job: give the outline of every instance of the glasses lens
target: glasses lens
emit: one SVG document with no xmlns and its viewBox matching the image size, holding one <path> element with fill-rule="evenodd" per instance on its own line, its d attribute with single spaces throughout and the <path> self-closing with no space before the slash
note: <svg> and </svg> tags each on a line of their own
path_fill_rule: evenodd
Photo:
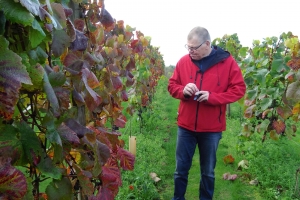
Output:
<svg viewBox="0 0 300 200">
<path fill-rule="evenodd" d="M 189 47 L 186 43 L 185 47 L 188 51 L 192 51 L 195 50 L 195 47 Z"/>
</svg>

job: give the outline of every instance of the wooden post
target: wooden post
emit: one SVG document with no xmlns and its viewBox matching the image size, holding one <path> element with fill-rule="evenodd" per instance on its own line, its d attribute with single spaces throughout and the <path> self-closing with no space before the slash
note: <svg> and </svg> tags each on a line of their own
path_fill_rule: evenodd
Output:
<svg viewBox="0 0 300 200">
<path fill-rule="evenodd" d="M 129 152 L 131 152 L 135 157 L 136 155 L 136 137 L 134 136 L 129 136 Z"/>
</svg>

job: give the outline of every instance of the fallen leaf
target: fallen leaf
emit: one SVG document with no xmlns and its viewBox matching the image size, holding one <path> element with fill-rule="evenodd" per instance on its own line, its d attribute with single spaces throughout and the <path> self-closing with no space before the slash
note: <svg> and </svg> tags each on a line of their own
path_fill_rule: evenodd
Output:
<svg viewBox="0 0 300 200">
<path fill-rule="evenodd" d="M 252 180 L 248 183 L 251 185 L 257 185 L 258 184 L 258 180 L 256 179 Z"/>
<path fill-rule="evenodd" d="M 225 164 L 232 164 L 234 161 L 234 157 L 233 159 L 232 155 L 228 155 L 224 157 L 223 160 Z"/>
<path fill-rule="evenodd" d="M 235 174 L 231 174 L 228 172 L 223 174 L 223 179 L 225 180 L 229 180 L 233 181 L 237 179 L 237 175 Z"/>
<path fill-rule="evenodd" d="M 238 169 L 248 169 L 249 168 L 248 165 L 248 161 L 247 160 L 243 160 L 239 162 L 238 165 Z"/>
<path fill-rule="evenodd" d="M 149 174 L 151 175 L 150 176 L 153 181 L 154 179 L 154 182 L 157 182 L 161 180 L 157 175 L 157 174 L 153 172 Z"/>
</svg>

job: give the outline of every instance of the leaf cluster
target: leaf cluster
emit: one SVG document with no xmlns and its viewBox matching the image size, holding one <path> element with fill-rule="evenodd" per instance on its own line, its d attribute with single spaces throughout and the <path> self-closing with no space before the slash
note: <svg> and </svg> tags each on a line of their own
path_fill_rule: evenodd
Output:
<svg viewBox="0 0 300 200">
<path fill-rule="evenodd" d="M 135 159 L 133 155 L 124 149 L 124 142 L 119 139 L 120 134 L 117 128 L 124 128 L 126 124 L 125 110 L 132 116 L 136 109 L 149 104 L 149 98 L 164 70 L 164 62 L 158 48 L 154 47 L 150 44 L 151 40 L 142 33 L 127 25 L 122 20 L 116 21 L 105 8 L 104 2 L 71 1 L 67 0 L 58 1 L 28 0 L 13 1 L 7 0 L 0 0 L 0 127 L 0 167 L 1 180 L 0 189 L 0 198 L 6 198 L 10 196 L 17 198 L 37 198 L 41 196 L 51 199 L 70 199 L 81 196 L 91 199 L 113 199 L 116 195 L 121 184 L 120 169 L 133 170 Z M 39 191 L 46 179 L 51 179 L 50 183 L 45 186 L 45 191 Z M 27 169 L 23 173 L 15 167 L 21 166 Z M 123 108 L 122 102 L 128 101 L 127 108 Z"/>
<path fill-rule="evenodd" d="M 299 119 L 299 105 L 300 99 L 298 94 L 299 89 L 299 71 L 300 65 L 299 58 L 300 54 L 299 49 L 299 42 L 298 37 L 289 32 L 287 33 L 282 33 L 279 38 L 275 37 L 267 37 L 261 42 L 255 39 L 251 48 L 241 46 L 236 34 L 231 35 L 227 35 L 214 41 L 220 45 L 231 53 L 239 63 L 242 70 L 247 87 L 246 94 L 244 98 L 244 115 L 245 119 L 241 136 L 249 138 L 253 133 L 262 133 L 262 142 L 269 138 L 276 140 L 281 136 L 286 136 L 290 137 L 296 134 L 296 124 Z"/>
</svg>

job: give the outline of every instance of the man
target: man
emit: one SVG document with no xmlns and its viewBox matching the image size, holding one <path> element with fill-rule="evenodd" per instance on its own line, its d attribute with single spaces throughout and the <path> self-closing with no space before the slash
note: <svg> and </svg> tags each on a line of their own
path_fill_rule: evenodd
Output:
<svg viewBox="0 0 300 200">
<path fill-rule="evenodd" d="M 177 64 L 173 74 L 169 80 L 168 89 L 169 93 L 175 98 L 180 99 L 177 122 L 178 126 L 178 131 L 176 151 L 176 169 L 174 175 L 174 182 L 175 184 L 173 200 L 184 200 L 187 184 L 189 171 L 192 163 L 192 160 L 197 144 L 199 149 L 201 174 L 199 199 L 204 200 L 213 199 L 215 177 L 214 172 L 216 161 L 216 153 L 219 142 L 222 136 L 222 131 L 226 130 L 226 104 L 232 103 L 242 98 L 245 93 L 246 86 L 240 69 L 233 57 L 227 52 L 216 46 L 212 47 L 209 31 L 202 27 L 194 27 L 188 35 L 186 47 L 189 53 L 181 58 Z"/>
</svg>

